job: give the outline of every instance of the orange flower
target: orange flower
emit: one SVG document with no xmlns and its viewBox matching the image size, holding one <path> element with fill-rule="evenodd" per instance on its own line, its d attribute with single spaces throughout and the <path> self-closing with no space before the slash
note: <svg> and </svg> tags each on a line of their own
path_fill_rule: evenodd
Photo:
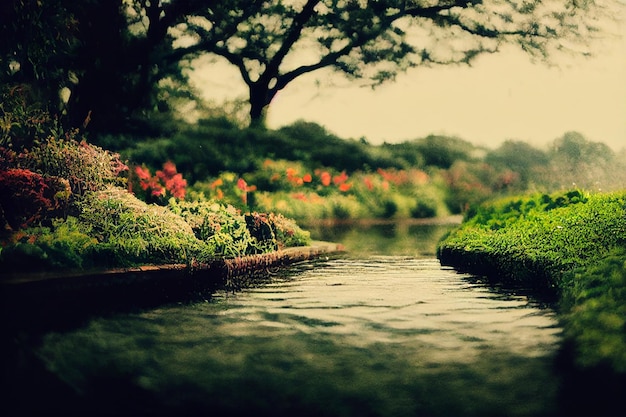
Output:
<svg viewBox="0 0 626 417">
<path fill-rule="evenodd" d="M 306 202 L 308 200 L 306 195 L 303 193 L 294 193 L 293 195 L 292 193 L 292 198 Z"/>
<path fill-rule="evenodd" d="M 346 192 L 350 190 L 352 186 L 352 184 L 348 183 L 343 183 L 338 186 L 340 187 L 338 187 L 341 192 Z"/>
<path fill-rule="evenodd" d="M 311 174 L 307 173 L 302 178 L 303 182 L 307 183 L 311 183 L 312 182 L 312 178 Z"/>
<path fill-rule="evenodd" d="M 363 180 L 365 185 L 369 191 L 372 191 L 374 189 L 374 185 L 370 177 L 365 177 Z"/>
<path fill-rule="evenodd" d="M 329 186 L 331 182 L 331 175 L 326 171 L 325 171 L 320 174 L 320 176 L 321 182 L 323 186 Z"/>
<path fill-rule="evenodd" d="M 342 173 L 332 178 L 335 185 L 339 185 L 345 182 L 348 178 L 348 176 L 344 170 Z"/>
<path fill-rule="evenodd" d="M 215 188 L 223 185 L 223 180 L 220 178 L 218 178 L 210 184 L 210 188 L 212 189 L 216 189 Z"/>
</svg>

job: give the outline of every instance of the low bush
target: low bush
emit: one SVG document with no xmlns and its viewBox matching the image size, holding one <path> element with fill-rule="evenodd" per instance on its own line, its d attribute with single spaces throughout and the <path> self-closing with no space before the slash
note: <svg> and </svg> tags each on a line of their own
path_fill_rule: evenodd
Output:
<svg viewBox="0 0 626 417">
<path fill-rule="evenodd" d="M 50 219 L 64 216 L 67 211 L 71 193 L 68 181 L 62 178 L 54 176 L 44 176 L 26 169 L 17 169 L 0 170 L 0 225 L 11 230 L 17 230 L 31 226 L 41 221 L 45 218 Z"/>
<path fill-rule="evenodd" d="M 560 306 L 563 313 L 564 332 L 567 339 L 573 341 L 578 365 L 584 368 L 604 366 L 626 374 L 626 248 L 616 248 L 598 262 L 587 268 L 580 268 L 565 274 Z"/>
<path fill-rule="evenodd" d="M 171 263 L 190 262 L 194 257 L 203 252 L 202 243 L 196 238 L 190 225 L 182 218 L 164 207 L 144 203 L 125 190 L 117 187 L 108 187 L 104 190 L 88 193 L 80 204 L 79 222 L 89 226 L 89 234 L 98 240 L 95 256 L 110 259 L 113 265 L 128 265 L 142 263 Z"/>
<path fill-rule="evenodd" d="M 27 169 L 42 175 L 59 177 L 68 180 L 72 191 L 77 197 L 88 191 L 99 190 L 110 184 L 123 185 L 126 180 L 119 175 L 129 169 L 121 160 L 119 155 L 82 141 L 74 140 L 75 132 L 64 138 L 58 138 L 52 137 L 28 149 L 24 149 L 19 152 L 6 148 L 0 148 L 0 168 L 11 169 L 9 168 Z"/>
<path fill-rule="evenodd" d="M 98 240 L 88 234 L 89 230 L 88 226 L 80 223 L 77 218 L 71 216 L 66 219 L 55 219 L 49 227 L 34 227 L 26 228 L 12 235 L 10 240 L 0 247 L 0 264 L 5 272 L 12 271 L 66 269 L 91 267 L 96 263 L 92 256 Z"/>
<path fill-rule="evenodd" d="M 532 196 L 499 200 L 471 210 L 463 224 L 442 240 L 437 249 L 440 262 L 472 273 L 488 276 L 491 280 L 544 291 L 558 298 L 566 337 L 575 347 L 577 354 L 577 363 L 583 366 L 596 366 L 608 364 L 617 372 L 626 372 L 626 210 L 626 192 L 587 194 L 576 190 L 549 195 L 539 194 Z"/>
<path fill-rule="evenodd" d="M 281 215 L 256 213 L 244 215 L 235 207 L 211 201 L 201 201 L 189 202 L 172 199 L 166 207 L 143 202 L 122 188 L 110 186 L 102 190 L 86 193 L 78 204 L 79 212 L 77 217 L 70 216 L 51 221 L 49 226 L 37 226 L 21 229 L 8 235 L 0 247 L 0 265 L 5 272 L 12 271 L 47 270 L 65 268 L 111 267 L 153 264 L 206 262 L 218 258 L 232 258 L 245 255 L 271 252 L 286 247 L 307 245 L 311 242 L 309 233 L 298 227 L 294 221 Z"/>
<path fill-rule="evenodd" d="M 189 202 L 170 200 L 169 209 L 187 223 L 197 238 L 208 243 L 216 255 L 221 255 L 227 257 L 234 257 L 250 253 L 253 242 L 244 217 L 236 208 L 209 201 Z"/>
</svg>

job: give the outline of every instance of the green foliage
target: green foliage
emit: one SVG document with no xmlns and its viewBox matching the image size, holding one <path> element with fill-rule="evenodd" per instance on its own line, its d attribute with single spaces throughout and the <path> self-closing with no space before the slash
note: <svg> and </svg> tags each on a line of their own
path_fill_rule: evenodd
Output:
<svg viewBox="0 0 626 417">
<path fill-rule="evenodd" d="M 411 217 L 416 218 L 431 218 L 437 215 L 436 203 L 432 201 L 419 200 L 416 205 L 411 211 Z"/>
<path fill-rule="evenodd" d="M 182 201 L 171 199 L 168 206 L 171 211 L 180 216 L 190 225 L 196 237 L 208 244 L 216 255 L 228 257 L 234 257 L 248 254 L 269 252 L 279 248 L 306 245 L 310 243 L 310 235 L 297 226 L 294 221 L 278 214 L 249 213 L 244 215 L 234 207 L 209 200 L 191 201 Z"/>
<path fill-rule="evenodd" d="M 626 297 L 625 265 L 626 257 L 626 192 L 586 194 L 575 190 L 550 195 L 542 194 L 519 198 L 510 198 L 483 205 L 469 212 L 466 221 L 439 244 L 438 255 L 442 263 L 478 274 L 486 275 L 495 280 L 524 287 L 546 290 L 559 296 L 566 336 L 577 346 L 579 364 L 584 367 L 609 364 L 616 372 L 626 372 L 626 328 L 624 324 Z"/>
<path fill-rule="evenodd" d="M 43 103 L 37 101 L 31 86 L 22 84 L 10 87 L 3 85 L 0 89 L 0 147 L 11 148 L 18 150 L 29 147 L 36 141 L 46 139 L 58 124 L 45 109 Z"/>
<path fill-rule="evenodd" d="M 384 146 L 392 150 L 396 157 L 405 159 L 410 166 L 428 166 L 446 169 L 450 168 L 455 161 L 469 161 L 474 159 L 472 154 L 475 149 L 474 145 L 460 138 L 444 136 L 429 135 L 427 137 L 406 142 L 399 144 L 385 144 Z"/>
<path fill-rule="evenodd" d="M 66 220 L 59 219 L 55 220 L 50 227 L 37 227 L 24 229 L 12 236 L 11 243 L 0 250 L 0 263 L 5 271 L 24 271 L 24 269 L 37 270 L 37 269 L 46 270 L 62 268 L 83 268 L 93 265 L 92 252 L 99 241 L 93 237 L 89 236 L 89 226 L 80 223 L 76 218 L 70 216 Z"/>
<path fill-rule="evenodd" d="M 189 224 L 166 208 L 154 205 L 149 205 L 139 200 L 123 189 L 109 186 L 103 190 L 88 193 L 80 204 L 79 222 L 90 226 L 90 235 L 98 239 L 97 256 L 110 259 L 112 265 L 124 265 L 142 263 L 170 263 L 191 262 L 193 256 L 204 249 Z"/>
<path fill-rule="evenodd" d="M 58 139 L 54 137 L 50 137 L 46 140 L 36 144 L 29 149 L 25 149 L 19 152 L 0 148 L 0 168 L 18 168 L 30 170 L 44 175 L 62 178 L 69 182 L 72 193 L 80 196 L 87 191 L 93 191 L 101 189 L 110 184 L 123 184 L 124 180 L 120 177 L 121 173 L 127 170 L 127 166 L 121 161 L 119 155 L 90 144 L 84 141 L 77 142 L 74 138 L 76 132 L 67 133 L 66 138 Z"/>
<path fill-rule="evenodd" d="M 191 125 L 180 129 L 169 138 L 149 138 L 125 149 L 118 147 L 114 148 L 135 163 L 144 164 L 149 168 L 154 170 L 159 168 L 163 161 L 171 160 L 187 180 L 192 184 L 197 181 L 205 181 L 208 177 L 217 176 L 226 171 L 241 174 L 253 172 L 260 167 L 266 159 L 296 161 L 312 167 L 324 166 L 344 170 L 352 171 L 369 167 L 395 167 L 395 162 L 390 155 L 380 152 L 375 148 L 359 142 L 341 139 L 329 133 L 322 127 L 313 123 L 298 122 L 275 131 L 249 128 L 243 129 L 228 125 L 218 124 L 211 120 L 201 120 L 195 125 Z"/>
<path fill-rule="evenodd" d="M 41 107 L 62 119 L 66 126 L 84 126 L 94 132 L 117 133 L 139 128 L 144 131 L 154 125 L 154 121 L 146 123 L 147 118 L 154 119 L 165 113 L 171 118 L 170 104 L 184 95 L 190 96 L 190 88 L 180 82 L 184 79 L 178 59 L 172 55 L 172 38 L 166 23 L 177 24 L 176 18 L 170 22 L 175 10 L 167 10 L 168 19 L 160 20 L 161 12 L 154 13 L 154 9 L 162 5 L 102 0 L 79 2 L 65 0 L 29 1 L 9 1 L 2 5 L 0 27 L 3 35 L 0 41 L 0 62 L 4 63 L 0 76 L 0 85 L 28 85 L 34 92 Z M 66 100 L 59 100 L 61 90 Z M 131 12 L 136 5 L 138 14 Z"/>
<path fill-rule="evenodd" d="M 285 247 L 306 246 L 311 244 L 310 232 L 304 230 L 300 227 L 297 224 L 294 220 L 277 213 L 269 213 L 269 223 L 273 226 L 276 239 L 279 247 Z"/>
<path fill-rule="evenodd" d="M 234 257 L 243 255 L 250 252 L 253 242 L 244 217 L 235 207 L 222 205 L 215 202 L 207 201 L 185 202 L 172 199 L 169 204 L 170 210 L 181 218 L 185 220 L 192 230 L 196 237 L 210 245 L 215 254 L 227 257 Z"/>
<path fill-rule="evenodd" d="M 444 261 L 461 261 L 465 252 L 472 259 L 471 266 L 489 269 L 483 272 L 501 275 L 503 280 L 509 280 L 530 287 L 559 289 L 561 273 L 576 267 L 587 265 L 591 261 L 605 255 L 608 250 L 621 242 L 626 230 L 626 218 L 624 214 L 625 197 L 622 193 L 584 195 L 578 191 L 550 195 L 538 195 L 528 198 L 502 200 L 480 207 L 474 216 L 468 218 L 462 227 L 450 235 L 439 247 L 440 255 Z"/>
<path fill-rule="evenodd" d="M 567 338 L 575 341 L 578 364 L 582 367 L 588 367 L 606 365 L 619 372 L 626 373 L 626 248 L 622 247 L 613 250 L 606 256 L 588 268 L 580 268 L 568 273 L 564 279 L 563 295 L 560 306 L 564 311 L 564 330 Z"/>
<path fill-rule="evenodd" d="M 519 179 L 515 185 L 515 190 L 521 192 L 525 191 L 530 184 L 537 179 L 534 178 L 535 173 L 540 172 L 547 166 L 550 161 L 549 156 L 545 152 L 530 145 L 524 142 L 508 140 L 496 149 L 488 152 L 485 157 L 485 162 L 493 166 L 500 171 L 509 170 L 518 175 Z"/>
</svg>

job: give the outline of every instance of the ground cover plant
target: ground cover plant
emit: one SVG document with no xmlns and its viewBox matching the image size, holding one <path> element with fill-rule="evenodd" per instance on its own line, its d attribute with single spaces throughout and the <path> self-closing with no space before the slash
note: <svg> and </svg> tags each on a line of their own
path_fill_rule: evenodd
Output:
<svg viewBox="0 0 626 417">
<path fill-rule="evenodd" d="M 78 140 L 71 134 L 61 138 L 52 136 L 44 140 L 38 140 L 28 147 L 0 147 L 0 265 L 3 272 L 71 268 L 114 267 L 144 264 L 188 263 L 206 262 L 216 258 L 231 258 L 250 254 L 271 252 L 286 246 L 298 246 L 310 243 L 310 236 L 294 222 L 280 215 L 244 212 L 230 205 L 209 200 L 198 194 L 193 202 L 185 202 L 186 182 L 173 163 L 167 161 L 154 176 L 144 167 L 134 167 L 133 176 L 117 154 Z"/>
<path fill-rule="evenodd" d="M 626 374 L 626 192 L 590 193 L 574 190 L 553 194 L 537 194 L 523 197 L 503 199 L 484 204 L 468 212 L 464 223 L 440 242 L 437 254 L 443 265 L 451 265 L 463 270 L 486 276 L 495 281 L 543 291 L 556 297 L 567 344 L 573 347 L 576 363 L 582 368 L 605 367 L 621 375 Z"/>
</svg>

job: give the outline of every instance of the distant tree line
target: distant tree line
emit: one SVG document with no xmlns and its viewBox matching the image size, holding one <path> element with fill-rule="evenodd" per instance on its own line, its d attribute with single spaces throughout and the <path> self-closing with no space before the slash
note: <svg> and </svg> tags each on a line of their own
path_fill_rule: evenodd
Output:
<svg viewBox="0 0 626 417">
<path fill-rule="evenodd" d="M 577 187 L 593 190 L 609 190 L 623 188 L 626 184 L 626 148 L 619 153 L 602 143 L 593 142 L 576 132 L 568 132 L 541 149 L 523 141 L 507 140 L 494 149 L 477 146 L 461 138 L 437 135 L 392 144 L 372 145 L 365 141 L 337 137 L 316 123 L 299 121 L 275 130 L 267 129 L 241 128 L 220 119 L 216 120 L 202 120 L 195 125 L 181 129 L 169 136 L 158 139 L 127 143 L 127 147 L 118 150 L 129 159 L 157 169 L 166 160 L 172 160 L 191 183 L 228 171 L 240 174 L 256 171 L 266 158 L 301 162 L 312 168 L 323 166 L 349 172 L 362 171 L 374 171 L 379 168 L 409 169 L 417 168 L 432 172 L 446 173 L 450 186 L 460 193 L 471 184 L 483 184 L 486 196 L 494 192 L 517 193 L 528 191 L 548 191 Z"/>
</svg>

